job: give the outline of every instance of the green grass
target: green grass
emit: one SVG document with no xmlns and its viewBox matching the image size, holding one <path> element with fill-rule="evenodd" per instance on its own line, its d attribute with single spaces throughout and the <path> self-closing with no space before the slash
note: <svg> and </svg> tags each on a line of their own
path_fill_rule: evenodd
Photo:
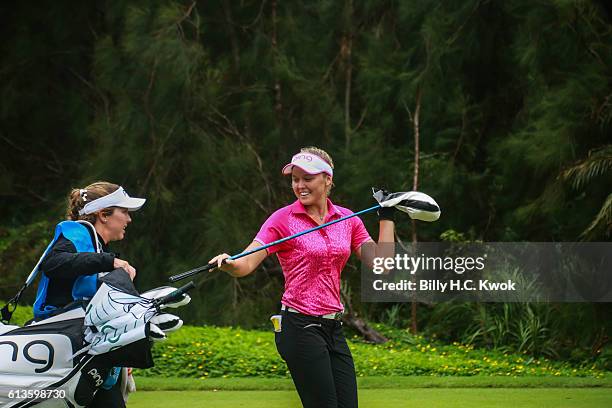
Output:
<svg viewBox="0 0 612 408">
<path fill-rule="evenodd" d="M 508 389 L 457 388 L 448 389 L 414 388 L 416 389 L 363 389 L 359 391 L 360 408 L 402 407 L 454 407 L 461 408 L 484 407 L 503 407 L 514 408 L 518 407 L 557 408 L 571 407 L 576 408 L 606 408 L 612 406 L 612 390 L 603 388 L 599 389 L 572 388 Z M 232 407 L 265 408 L 281 408 L 301 407 L 297 393 L 293 391 L 159 391 L 155 392 L 137 392 L 130 396 L 129 408 L 166 408 L 171 406 L 228 408 Z"/>
<path fill-rule="evenodd" d="M 33 315 L 32 306 L 19 305 L 16 309 L 11 319 L 10 325 L 24 326 L 23 325 L 25 322 L 32 319 Z M 6 304 L 6 301 L 0 299 L 0 308 Z"/>
<path fill-rule="evenodd" d="M 447 377 L 417 376 L 397 377 L 366 377 L 358 378 L 359 389 L 399 389 L 422 388 L 612 388 L 612 376 L 607 376 L 603 378 L 549 377 L 517 377 L 493 376 Z M 136 382 L 138 390 L 154 391 L 163 390 L 208 391 L 213 390 L 236 391 L 283 391 L 294 390 L 294 385 L 290 379 L 280 378 L 230 378 L 224 379 L 214 378 L 202 379 L 178 378 L 174 377 L 166 378 L 140 377 L 136 376 Z"/>
<path fill-rule="evenodd" d="M 612 376 L 608 375 L 603 378 L 550 377 L 515 377 L 497 376 L 443 377 L 421 376 L 397 377 L 358 377 L 360 407 L 412 407 L 416 406 L 431 407 L 549 407 L 553 408 L 574 407 L 612 407 Z M 130 408 L 150 408 L 176 406 L 228 408 L 235 407 L 261 408 L 300 407 L 299 398 L 290 379 L 278 378 L 211 378 L 205 379 L 136 377 L 138 391 L 130 397 Z"/>
</svg>

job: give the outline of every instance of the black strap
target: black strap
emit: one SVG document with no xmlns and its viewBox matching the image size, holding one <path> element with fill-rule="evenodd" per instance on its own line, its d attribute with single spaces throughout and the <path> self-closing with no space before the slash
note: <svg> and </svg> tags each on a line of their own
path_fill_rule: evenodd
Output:
<svg viewBox="0 0 612 408">
<path fill-rule="evenodd" d="M 9 324 L 12 316 L 16 309 L 19 301 L 23 293 L 27 287 L 27 284 L 24 284 L 19 290 L 16 295 L 5 304 L 0 311 L 1 315 L 1 319 L 0 320 L 2 323 Z M 11 309 L 11 305 L 13 305 L 12 307 Z"/>
</svg>

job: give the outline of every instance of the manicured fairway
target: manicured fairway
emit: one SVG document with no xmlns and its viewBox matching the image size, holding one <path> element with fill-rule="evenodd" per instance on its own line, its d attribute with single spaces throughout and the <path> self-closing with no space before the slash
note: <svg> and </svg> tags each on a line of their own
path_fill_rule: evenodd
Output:
<svg viewBox="0 0 612 408">
<path fill-rule="evenodd" d="M 395 376 L 361 377 L 357 378 L 358 390 L 371 389 L 396 389 L 447 388 L 518 388 L 522 389 L 533 388 L 607 388 L 612 390 L 612 374 L 599 378 L 588 377 L 524 376 L 518 377 L 496 376 Z M 202 379 L 167 377 L 142 377 L 136 376 L 137 389 L 143 391 L 268 391 L 295 391 L 295 386 L 290 378 L 265 378 L 253 377 L 231 378 L 212 378 Z"/>
<path fill-rule="evenodd" d="M 612 388 L 549 388 L 527 389 L 516 388 L 512 389 L 456 388 L 448 389 L 426 388 L 412 388 L 410 389 L 364 389 L 359 391 L 360 408 L 409 407 L 458 407 L 462 408 L 483 407 L 501 407 L 516 408 L 520 407 L 555 408 L 573 407 L 583 408 L 612 407 Z M 282 408 L 301 407 L 295 391 L 141 391 L 130 396 L 129 408 L 206 407 L 224 408 L 237 407 L 260 408 Z"/>
</svg>

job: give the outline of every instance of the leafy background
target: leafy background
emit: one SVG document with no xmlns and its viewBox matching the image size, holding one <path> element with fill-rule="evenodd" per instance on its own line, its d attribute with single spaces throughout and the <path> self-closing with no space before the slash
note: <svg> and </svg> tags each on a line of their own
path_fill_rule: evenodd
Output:
<svg viewBox="0 0 612 408">
<path fill-rule="evenodd" d="M 612 223 L 612 132 L 612 49 L 611 10 L 605 1 L 544 0 L 414 2 L 333 0 L 298 2 L 217 0 L 204 2 L 166 1 L 143 3 L 127 1 L 57 2 L 36 6 L 26 3 L 0 5 L 2 41 L 0 45 L 0 298 L 10 298 L 44 249 L 55 223 L 63 218 L 67 191 L 103 178 L 149 200 L 115 250 L 138 268 L 138 288 L 145 289 L 165 283 L 167 276 L 204 264 L 218 252 L 235 253 L 247 245 L 271 211 L 293 200 L 289 185 L 278 170 L 302 145 L 318 145 L 331 153 L 337 165 L 333 200 L 355 210 L 371 205 L 369 187 L 376 185 L 399 191 L 412 189 L 415 119 L 419 117 L 420 149 L 419 189 L 437 198 L 444 214 L 439 223 L 418 226 L 419 240 L 552 241 L 609 240 Z M 610 304 L 543 305 L 439 304 L 419 306 L 418 329 L 426 334 L 444 333 L 443 340 L 569 359 L 598 359 L 611 337 Z M 190 323 L 263 327 L 278 305 L 284 283 L 276 260 L 267 259 L 255 274 L 239 281 L 216 273 L 203 278 L 184 317 Z M 344 271 L 354 307 L 368 319 L 400 328 L 410 325 L 409 304 L 360 304 L 355 260 Z M 409 239 L 413 229 L 403 221 L 397 225 L 400 238 Z M 375 235 L 376 219 L 365 216 L 366 227 Z M 34 291 L 30 290 L 24 301 L 31 303 Z"/>
</svg>

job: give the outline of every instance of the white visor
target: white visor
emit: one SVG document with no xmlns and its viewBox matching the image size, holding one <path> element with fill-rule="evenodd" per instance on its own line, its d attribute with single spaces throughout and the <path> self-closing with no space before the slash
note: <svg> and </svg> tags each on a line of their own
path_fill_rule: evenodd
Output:
<svg viewBox="0 0 612 408">
<path fill-rule="evenodd" d="M 114 207 L 126 208 L 130 211 L 135 211 L 141 208 L 145 203 L 147 199 L 139 198 L 134 198 L 129 196 L 121 186 L 117 190 L 112 193 L 89 202 L 79 211 L 79 215 L 91 214 L 96 212 L 105 208 Z"/>
<path fill-rule="evenodd" d="M 333 170 L 330 165 L 318 156 L 313 154 L 302 152 L 294 155 L 290 163 L 284 166 L 282 170 L 282 175 L 290 175 L 294 165 L 309 174 L 318 174 L 324 172 L 333 177 Z"/>
</svg>

